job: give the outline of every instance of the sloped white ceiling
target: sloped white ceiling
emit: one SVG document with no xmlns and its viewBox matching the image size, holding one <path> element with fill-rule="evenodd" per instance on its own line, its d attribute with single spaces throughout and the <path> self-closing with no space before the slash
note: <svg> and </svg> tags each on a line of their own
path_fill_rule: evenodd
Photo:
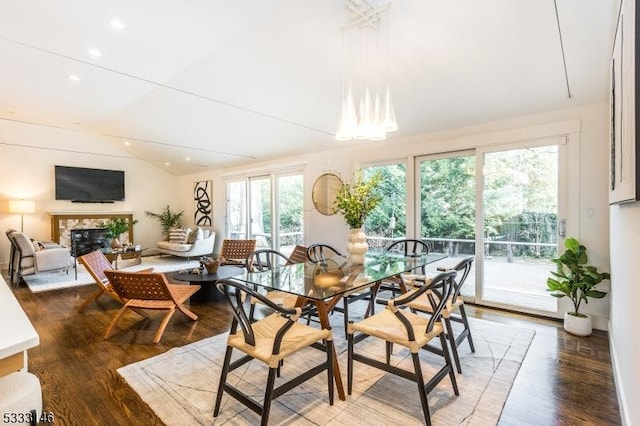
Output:
<svg viewBox="0 0 640 426">
<path fill-rule="evenodd" d="M 345 145 L 333 138 L 340 106 L 342 82 L 342 39 L 340 29 L 346 19 L 345 0 L 146 0 L 84 1 L 0 0 L 0 120 L 27 126 L 44 124 L 104 136 L 133 155 L 179 174 Z M 391 86 L 400 130 L 387 136 L 389 144 L 396 138 L 607 100 L 609 59 L 619 1 L 591 0 L 449 0 L 396 0 L 391 7 Z M 568 94 L 555 9 L 556 3 L 563 37 L 571 99 Z M 119 32 L 108 25 L 117 16 L 127 27 Z M 99 48 L 103 55 L 97 59 L 87 53 L 90 48 Z M 68 74 L 78 75 L 80 81 L 69 81 Z M 80 146 L 89 153 L 93 147 Z"/>
</svg>

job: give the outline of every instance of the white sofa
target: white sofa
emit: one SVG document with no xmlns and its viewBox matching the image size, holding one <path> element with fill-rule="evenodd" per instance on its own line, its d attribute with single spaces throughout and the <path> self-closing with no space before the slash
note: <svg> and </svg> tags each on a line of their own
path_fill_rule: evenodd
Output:
<svg viewBox="0 0 640 426">
<path fill-rule="evenodd" d="M 202 228 L 202 238 L 193 238 L 193 236 L 190 232 L 197 233 L 197 228 L 192 231 L 190 229 L 189 232 L 185 238 L 186 241 L 165 240 L 157 242 L 157 248 L 161 253 L 176 256 L 189 258 L 194 257 L 207 256 L 213 253 L 215 241 L 215 232 L 208 229 Z M 193 242 L 188 242 L 191 235 Z"/>
</svg>

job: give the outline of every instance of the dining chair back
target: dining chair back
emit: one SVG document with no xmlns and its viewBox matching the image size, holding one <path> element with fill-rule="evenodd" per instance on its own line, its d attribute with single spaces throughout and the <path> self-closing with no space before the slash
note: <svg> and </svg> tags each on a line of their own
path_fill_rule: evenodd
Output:
<svg viewBox="0 0 640 426">
<path fill-rule="evenodd" d="M 287 264 L 305 263 L 309 261 L 307 254 L 307 247 L 302 245 L 296 245 L 290 255 Z"/>
<path fill-rule="evenodd" d="M 343 303 L 342 306 L 334 306 L 333 311 L 343 313 L 345 336 L 349 320 L 349 305 L 360 300 L 365 300 L 369 301 L 364 317 L 371 315 L 375 312 L 374 300 L 378 290 L 378 285 L 373 287 L 345 294 L 342 298 Z M 310 261 L 314 263 L 319 263 L 324 262 L 332 257 L 339 256 L 343 256 L 340 252 L 328 244 L 318 243 L 308 247 L 307 251 L 307 255 Z"/>
<path fill-rule="evenodd" d="M 286 256 L 277 250 L 269 249 L 259 249 L 250 254 L 245 261 L 246 268 L 250 272 L 264 272 L 287 264 L 289 260 Z M 273 303 L 289 308 L 295 307 L 298 298 L 294 295 L 281 291 L 273 290 L 266 293 L 266 297 L 270 299 Z M 255 310 L 255 306 L 260 303 L 259 299 L 250 298 L 251 306 L 249 314 L 249 318 L 253 321 Z"/>
<path fill-rule="evenodd" d="M 474 258 L 473 255 L 462 260 L 452 268 L 438 268 L 438 270 L 443 272 L 454 271 L 456 274 L 453 284 L 452 294 L 442 314 L 442 318 L 446 328 L 446 336 L 449 342 L 458 373 L 462 373 L 461 364 L 459 359 L 458 348 L 465 339 L 468 341 L 471 351 L 475 352 L 471 331 L 467 317 L 462 296 L 460 296 L 461 289 L 470 272 Z M 407 306 L 415 311 L 424 312 L 431 315 L 432 307 L 427 298 L 423 296 L 412 301 Z M 464 326 L 462 330 L 456 337 L 452 325 L 452 321 L 460 323 Z"/>
<path fill-rule="evenodd" d="M 117 323 L 128 309 L 163 310 L 167 311 L 154 338 L 154 344 L 159 342 L 169 321 L 177 309 L 192 320 L 196 321 L 199 317 L 183 305 L 190 297 L 200 289 L 201 285 L 177 285 L 169 284 L 163 273 L 156 273 L 122 272 L 121 271 L 105 270 L 105 274 L 114 290 L 124 303 L 123 307 L 119 310 L 106 332 L 105 338 L 109 338 L 113 334 L 113 330 Z"/>
<path fill-rule="evenodd" d="M 378 301 L 388 306 L 380 312 L 357 323 L 351 322 L 348 327 L 348 394 L 352 394 L 354 369 L 354 360 L 416 382 L 426 424 L 431 424 L 427 395 L 440 381 L 449 376 L 455 395 L 459 395 L 456 379 L 441 320 L 441 315 L 452 294 L 455 271 L 441 272 L 429 282 L 416 290 L 392 299 Z M 432 358 L 419 358 L 419 350 L 429 350 L 428 343 L 437 337 L 440 341 L 441 349 L 439 353 L 444 359 L 444 365 L 425 383 L 421 364 Z M 374 337 L 385 340 L 386 364 L 371 356 L 371 349 L 355 352 L 354 345 L 369 337 Z M 390 355 L 394 344 L 403 346 L 409 350 L 413 363 L 413 372 L 391 364 Z M 419 315 L 403 308 L 416 299 L 425 295 L 431 303 L 433 314 L 429 317 Z M 407 389 L 401 391 L 406 393 Z"/>
<path fill-rule="evenodd" d="M 314 263 L 318 263 L 323 261 L 329 258 L 337 256 L 343 256 L 340 252 L 331 246 L 327 244 L 322 243 L 312 244 L 312 245 L 308 247 L 307 252 L 307 256 L 309 260 Z"/>
<path fill-rule="evenodd" d="M 401 239 L 391 243 L 384 249 L 385 253 L 398 253 L 410 258 L 420 257 L 429 253 L 430 251 L 428 246 L 424 241 L 416 239 Z M 399 274 L 388 278 L 380 285 L 380 291 L 390 291 L 394 295 L 405 292 L 407 288 L 405 276 L 407 274 Z M 420 274 L 425 275 L 426 271 L 425 266 L 422 266 L 418 272 Z M 417 271 L 412 271 L 411 275 L 415 274 Z"/>
<path fill-rule="evenodd" d="M 220 255 L 223 259 L 222 265 L 239 265 L 244 266 L 245 260 L 256 248 L 256 240 L 254 239 L 237 240 L 233 239 L 224 239 Z"/>
<path fill-rule="evenodd" d="M 224 279 L 217 282 L 217 288 L 221 291 L 232 310 L 233 318 L 227 341 L 227 347 L 223 363 L 214 410 L 214 417 L 218 417 L 224 392 L 234 398 L 254 411 L 261 416 L 261 425 L 267 425 L 272 401 L 281 395 L 326 370 L 330 405 L 333 405 L 334 396 L 333 367 L 334 358 L 333 336 L 330 329 L 320 329 L 300 323 L 298 319 L 302 312 L 301 308 L 287 308 L 279 305 L 250 287 L 233 280 Z M 254 393 L 254 389 L 241 390 L 237 386 L 227 382 L 227 377 L 230 372 L 242 366 L 252 359 L 263 362 L 268 368 L 265 393 L 261 403 L 245 393 L 248 391 Z M 311 346 L 323 349 L 326 353 L 326 359 L 318 365 L 310 366 L 306 371 L 275 388 L 275 381 L 277 372 L 284 359 Z M 244 301 L 247 297 L 254 299 L 274 310 L 274 314 L 255 322 L 251 320 Z M 235 349 L 244 353 L 242 357 L 231 362 L 232 353 Z M 300 355 L 303 365 L 308 366 L 308 357 Z"/>
<path fill-rule="evenodd" d="M 429 246 L 424 241 L 416 239 L 402 239 L 393 242 L 388 245 L 384 250 L 387 252 L 393 252 L 402 254 L 406 257 L 419 257 L 428 254 L 430 251 Z"/>
<path fill-rule="evenodd" d="M 285 255 L 278 251 L 273 249 L 260 249 L 254 251 L 246 257 L 245 262 L 246 269 L 250 272 L 254 272 L 270 270 L 280 266 L 286 265 L 290 260 Z"/>
</svg>

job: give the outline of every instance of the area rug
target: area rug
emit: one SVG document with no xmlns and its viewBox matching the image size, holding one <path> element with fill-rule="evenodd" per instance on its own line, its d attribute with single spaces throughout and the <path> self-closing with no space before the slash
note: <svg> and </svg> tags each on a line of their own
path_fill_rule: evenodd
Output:
<svg viewBox="0 0 640 426">
<path fill-rule="evenodd" d="M 84 267 L 78 263 L 77 266 L 77 280 L 73 268 L 69 269 L 68 273 L 64 271 L 57 271 L 46 273 L 41 273 L 23 277 L 24 280 L 31 291 L 35 293 L 85 285 L 92 284 L 94 281 Z M 171 256 L 149 256 L 141 258 L 143 263 L 120 269 L 124 271 L 135 271 L 153 267 L 155 272 L 167 272 L 176 271 L 182 269 L 190 269 L 198 266 L 198 260 L 189 260 L 186 258 Z"/>
<path fill-rule="evenodd" d="M 459 348 L 463 374 L 457 376 L 460 395 L 455 397 L 449 379 L 445 378 L 428 396 L 433 425 L 496 425 L 512 385 L 535 334 L 533 330 L 513 328 L 492 322 L 470 318 L 476 352 L 472 354 L 466 342 Z M 405 379 L 394 376 L 355 361 L 354 366 L 354 392 L 343 402 L 336 397 L 333 407 L 329 405 L 326 384 L 326 374 L 321 374 L 273 401 L 269 424 L 331 425 L 375 424 L 380 425 L 397 425 L 424 424 L 424 419 L 415 384 Z M 174 348 L 163 354 L 118 369 L 119 373 L 126 381 L 167 425 L 201 424 L 209 425 L 214 423 L 212 415 L 227 336 L 226 332 L 179 348 Z M 230 374 L 228 381 L 259 401 L 263 398 L 267 371 L 263 364 L 253 361 Z M 215 424 L 250 425 L 259 423 L 259 416 L 226 394 L 223 398 L 221 412 L 215 420 Z M 308 349 L 286 359 L 276 386 L 322 360 L 324 353 L 314 349 Z M 384 344 L 377 339 L 371 338 L 356 346 L 356 350 L 384 359 Z M 343 332 L 335 331 L 335 339 L 341 371 L 346 391 L 346 343 Z M 426 352 L 422 358 L 426 378 L 442 365 L 442 358 Z M 413 366 L 408 351 L 396 347 L 392 357 L 393 364 L 409 369 Z M 335 330 L 339 330 L 339 317 Z"/>
</svg>

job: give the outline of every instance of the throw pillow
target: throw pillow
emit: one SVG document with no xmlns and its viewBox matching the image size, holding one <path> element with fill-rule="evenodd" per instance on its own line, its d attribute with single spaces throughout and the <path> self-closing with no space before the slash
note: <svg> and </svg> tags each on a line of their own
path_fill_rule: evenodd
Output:
<svg viewBox="0 0 640 426">
<path fill-rule="evenodd" d="M 190 234 L 187 242 L 190 244 L 194 244 L 196 240 L 200 240 L 204 238 L 202 228 L 198 227 L 195 228 Z"/>
<path fill-rule="evenodd" d="M 196 240 L 200 240 L 204 239 L 204 232 L 202 228 L 198 227 L 197 228 L 194 232 L 196 235 L 195 241 Z"/>
<path fill-rule="evenodd" d="M 169 232 L 169 242 L 174 243 L 183 244 L 187 241 L 188 234 L 186 229 L 171 229 Z"/>
<path fill-rule="evenodd" d="M 197 229 L 199 228 L 197 228 L 195 229 L 189 233 L 189 235 L 187 241 L 188 244 L 193 244 L 195 241 L 197 234 Z"/>
</svg>

